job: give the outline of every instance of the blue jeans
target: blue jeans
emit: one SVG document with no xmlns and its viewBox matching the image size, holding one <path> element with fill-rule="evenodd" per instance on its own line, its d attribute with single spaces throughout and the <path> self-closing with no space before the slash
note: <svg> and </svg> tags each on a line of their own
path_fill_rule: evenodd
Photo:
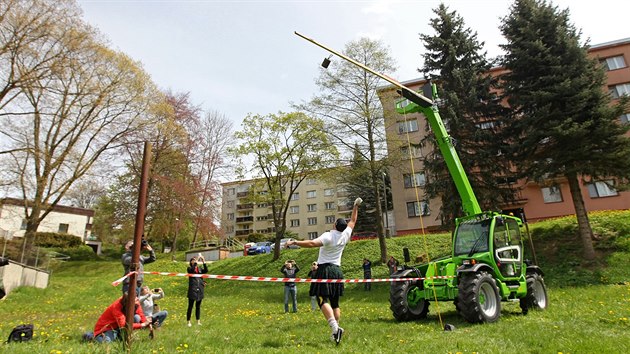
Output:
<svg viewBox="0 0 630 354">
<path fill-rule="evenodd" d="M 161 310 L 163 311 L 156 312 L 152 314 L 152 322 L 151 320 L 152 325 L 156 326 L 157 327 L 161 326 L 161 325 L 167 317 L 168 313 L 166 310 Z M 135 313 L 134 318 L 134 322 L 136 323 L 140 323 L 141 319 L 139 315 Z"/>
<path fill-rule="evenodd" d="M 118 340 L 122 340 L 122 337 L 119 331 L 120 330 L 109 330 L 100 334 L 94 338 L 95 341 L 99 343 L 107 343 L 114 342 Z"/>
<path fill-rule="evenodd" d="M 285 312 L 289 312 L 289 298 L 290 296 L 292 300 L 292 304 L 293 312 L 297 312 L 297 287 L 295 286 L 286 286 L 285 284 L 284 289 L 284 308 Z"/>
</svg>

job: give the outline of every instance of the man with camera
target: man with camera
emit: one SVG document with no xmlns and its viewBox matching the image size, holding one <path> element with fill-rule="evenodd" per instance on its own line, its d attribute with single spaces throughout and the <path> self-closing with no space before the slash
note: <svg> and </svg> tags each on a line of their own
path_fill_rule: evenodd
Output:
<svg viewBox="0 0 630 354">
<path fill-rule="evenodd" d="M 289 281 L 284 283 L 284 309 L 287 314 L 289 310 L 289 296 L 292 300 L 292 309 L 294 313 L 297 312 L 297 288 L 295 282 Z M 296 273 L 299 272 L 299 268 L 294 260 L 287 260 L 283 265 L 279 271 L 284 274 L 286 278 L 296 278 Z"/>
<path fill-rule="evenodd" d="M 138 272 L 136 279 L 137 283 L 136 296 L 140 293 L 140 289 L 142 286 L 144 276 L 143 271 L 143 265 L 151 263 L 156 260 L 156 255 L 153 249 L 143 237 L 141 244 L 141 251 L 147 251 L 151 254 L 147 257 L 140 254 L 136 269 Z M 126 275 L 130 272 L 133 255 L 133 247 L 134 243 L 131 239 L 125 246 L 125 252 L 122 256 L 121 261 L 124 268 L 124 275 Z M 129 287 L 129 276 L 123 280 L 122 292 L 124 293 L 128 291 Z"/>
</svg>

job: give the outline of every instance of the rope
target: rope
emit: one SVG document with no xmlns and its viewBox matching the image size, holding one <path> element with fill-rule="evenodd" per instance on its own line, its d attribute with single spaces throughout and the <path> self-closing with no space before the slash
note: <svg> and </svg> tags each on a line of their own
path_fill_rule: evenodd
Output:
<svg viewBox="0 0 630 354">
<path fill-rule="evenodd" d="M 427 262 L 431 265 L 431 259 L 429 253 L 429 249 L 426 232 L 423 221 L 422 205 L 420 201 L 419 192 L 419 186 L 417 185 L 415 176 L 414 157 L 412 151 L 411 141 L 409 133 L 409 129 L 407 127 L 407 114 L 404 110 L 403 115 L 406 129 L 405 129 L 407 141 L 407 149 L 409 153 L 409 158 L 411 170 L 412 181 L 412 185 L 414 189 L 416 197 L 416 202 L 420 211 L 419 216 L 422 238 L 425 251 L 427 258 Z M 438 317 L 439 322 L 441 327 L 444 328 L 444 326 L 442 318 L 438 299 L 437 298 L 437 292 L 434 285 L 432 288 L 433 289 L 434 301 L 436 305 L 436 310 Z M 432 264 L 434 272 L 437 272 L 437 264 Z M 425 182 L 427 177 L 425 174 Z"/>
<path fill-rule="evenodd" d="M 443 279 L 454 278 L 454 276 L 439 276 L 427 278 L 418 277 L 416 278 L 386 278 L 364 279 L 322 279 L 300 278 L 259 277 L 253 276 L 222 275 L 206 274 L 193 274 L 185 273 L 163 272 L 135 272 L 145 274 L 168 276 L 204 278 L 209 279 L 245 281 L 268 282 L 276 282 L 313 283 L 366 283 L 389 282 L 412 281 L 416 281 L 428 279 Z M 121 278 L 111 282 L 112 286 L 117 286 L 125 280 L 129 276 L 134 273 L 130 272 Z"/>
</svg>

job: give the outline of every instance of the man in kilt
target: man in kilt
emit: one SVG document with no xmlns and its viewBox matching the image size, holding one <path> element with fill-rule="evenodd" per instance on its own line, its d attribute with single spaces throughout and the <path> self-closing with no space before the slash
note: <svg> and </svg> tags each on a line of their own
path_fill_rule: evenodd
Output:
<svg viewBox="0 0 630 354">
<path fill-rule="evenodd" d="M 357 198 L 354 203 L 350 221 L 341 218 L 336 220 L 333 229 L 312 240 L 288 241 L 286 244 L 287 247 L 294 244 L 303 247 L 319 247 L 319 251 L 317 271 L 313 279 L 343 279 L 343 274 L 341 268 L 341 257 L 346 244 L 350 241 L 351 234 L 356 222 L 358 213 L 358 208 L 362 201 L 362 198 Z M 332 331 L 331 339 L 338 345 L 345 330 L 339 326 L 340 317 L 341 313 L 339 305 L 339 297 L 343 295 L 344 289 L 344 283 L 324 283 L 312 282 L 310 288 L 309 295 L 317 297 L 318 304 Z"/>
</svg>

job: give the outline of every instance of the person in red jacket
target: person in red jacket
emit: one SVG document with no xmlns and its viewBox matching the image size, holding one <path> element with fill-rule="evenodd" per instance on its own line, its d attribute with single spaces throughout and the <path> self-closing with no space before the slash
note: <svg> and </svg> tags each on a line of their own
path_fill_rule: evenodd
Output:
<svg viewBox="0 0 630 354">
<path fill-rule="evenodd" d="M 119 298 L 109 305 L 97 321 L 94 330 L 94 340 L 101 343 L 104 342 L 112 342 L 118 340 L 122 340 L 122 332 L 126 325 L 126 308 L 128 293 L 125 292 L 122 297 Z M 140 306 L 138 299 L 136 299 L 135 308 L 135 314 L 140 315 L 140 323 L 133 323 L 133 329 L 151 328 L 151 322 L 147 320 Z"/>
</svg>

